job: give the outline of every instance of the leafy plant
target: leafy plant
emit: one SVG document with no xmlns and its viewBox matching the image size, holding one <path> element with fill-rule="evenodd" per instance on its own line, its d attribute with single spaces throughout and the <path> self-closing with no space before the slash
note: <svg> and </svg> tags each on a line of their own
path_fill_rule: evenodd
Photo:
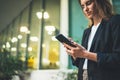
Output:
<svg viewBox="0 0 120 80">
<path fill-rule="evenodd" d="M 20 71 L 23 71 L 24 69 L 23 65 L 23 61 L 18 58 L 19 57 L 13 56 L 10 54 L 11 53 L 5 50 L 4 51 L 0 51 L 0 80 L 11 80 L 13 75 L 18 75 Z"/>
<path fill-rule="evenodd" d="M 51 80 L 77 80 L 77 75 L 78 71 L 76 70 L 69 70 L 71 71 L 67 70 L 69 71 L 64 70 L 63 71 L 59 71 L 58 74 L 57 74 L 53 76 L 52 76 Z"/>
</svg>

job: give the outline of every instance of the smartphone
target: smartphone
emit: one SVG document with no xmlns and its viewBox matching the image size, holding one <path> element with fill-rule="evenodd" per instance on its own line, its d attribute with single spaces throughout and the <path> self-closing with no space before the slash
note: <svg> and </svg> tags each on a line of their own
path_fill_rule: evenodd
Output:
<svg viewBox="0 0 120 80">
<path fill-rule="evenodd" d="M 71 41 L 62 34 L 58 34 L 55 38 L 62 43 L 65 43 L 73 47 L 77 47 L 74 45 L 73 45 Z"/>
</svg>

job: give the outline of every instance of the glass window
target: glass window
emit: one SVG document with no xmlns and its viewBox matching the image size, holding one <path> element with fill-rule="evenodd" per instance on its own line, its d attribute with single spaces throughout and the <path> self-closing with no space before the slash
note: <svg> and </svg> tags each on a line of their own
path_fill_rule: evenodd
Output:
<svg viewBox="0 0 120 80">
<path fill-rule="evenodd" d="M 29 16 L 31 17 L 30 20 L 31 18 L 30 23 L 30 40 L 28 49 L 29 53 L 28 58 L 28 68 L 31 69 L 39 69 L 39 57 L 40 59 L 39 54 L 40 50 L 39 52 L 40 48 L 40 31 L 41 27 L 40 29 L 41 25 L 41 21 L 37 16 L 37 15 L 41 10 L 41 6 L 40 5 L 41 1 L 39 0 L 33 0 L 33 3 L 31 4 L 32 8 L 30 9 L 31 11 L 30 10 L 31 15 Z"/>
<path fill-rule="evenodd" d="M 60 0 L 46 0 L 45 3 L 44 15 L 43 20 L 44 18 L 43 36 L 42 51 L 42 68 L 45 69 L 58 69 L 59 67 L 59 54 L 60 56 L 59 51 L 59 45 L 55 38 L 55 35 L 59 32 L 60 24 Z"/>
<path fill-rule="evenodd" d="M 9 26 L 2 34 L 4 36 L 1 36 L 3 42 L 2 46 L 5 47 L 7 46 L 3 46 L 4 43 L 4 45 L 8 44 L 5 42 L 9 42 L 9 46 L 11 46 L 7 49 L 11 50 L 11 53 L 16 56 L 21 56 L 21 59 L 26 62 L 27 62 L 26 67 L 27 65 L 27 68 L 32 70 L 35 69 L 58 69 L 59 67 L 60 60 L 59 58 L 60 54 L 59 49 L 59 43 L 55 38 L 55 36 L 58 32 L 59 34 L 60 26 L 60 0 L 32 0 L 29 6 L 25 8 L 24 9 L 18 16 Z"/>
<path fill-rule="evenodd" d="M 19 47 L 19 54 L 21 54 L 21 59 L 24 61 L 26 61 L 28 56 L 26 55 L 28 55 L 27 50 L 28 49 L 26 49 L 28 45 L 27 44 L 27 37 L 29 33 L 29 26 L 28 21 L 29 17 L 28 19 L 29 15 L 28 16 L 29 12 L 29 7 L 26 7 L 23 11 L 20 16 L 21 19 L 20 20 L 19 35 L 18 34 L 19 38 L 19 44 L 20 42 Z"/>
<path fill-rule="evenodd" d="M 19 18 L 16 18 L 13 22 L 11 28 L 10 26 L 11 29 L 10 30 L 8 29 L 10 32 L 8 32 L 12 35 L 11 36 L 9 35 L 7 36 L 10 36 L 11 41 L 10 40 L 11 46 L 11 54 L 15 56 L 17 56 L 17 50 L 18 38 L 18 34 L 19 30 L 18 32 L 19 22 Z"/>
</svg>

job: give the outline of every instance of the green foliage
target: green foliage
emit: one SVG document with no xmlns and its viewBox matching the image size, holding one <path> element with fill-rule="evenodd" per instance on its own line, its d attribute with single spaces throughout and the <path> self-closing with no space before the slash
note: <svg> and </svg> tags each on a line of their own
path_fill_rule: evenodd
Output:
<svg viewBox="0 0 120 80">
<path fill-rule="evenodd" d="M 23 61 L 18 58 L 19 57 L 13 56 L 10 54 L 11 53 L 5 50 L 3 51 L 1 51 L 0 54 L 0 80 L 11 80 L 12 76 L 14 75 L 18 75 L 20 71 L 23 71 L 24 69 L 23 65 Z"/>
<path fill-rule="evenodd" d="M 78 71 L 76 70 L 67 70 L 69 71 L 64 70 L 63 71 L 59 71 L 57 75 L 56 73 L 55 77 L 54 75 L 51 80 L 77 80 L 77 75 Z"/>
</svg>

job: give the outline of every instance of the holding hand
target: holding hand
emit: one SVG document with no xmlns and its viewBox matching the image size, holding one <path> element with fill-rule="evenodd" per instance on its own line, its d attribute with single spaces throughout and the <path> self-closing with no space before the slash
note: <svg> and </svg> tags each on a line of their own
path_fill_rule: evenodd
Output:
<svg viewBox="0 0 120 80">
<path fill-rule="evenodd" d="M 87 53 L 86 54 L 87 51 L 84 47 L 80 45 L 75 42 L 73 42 L 71 43 L 77 47 L 74 47 L 70 46 L 65 43 L 63 43 L 64 47 L 66 48 L 66 52 L 70 55 L 76 58 L 78 57 L 83 58 L 84 58 Z"/>
<path fill-rule="evenodd" d="M 66 49 L 66 52 L 74 58 L 74 59 L 79 58 L 85 58 L 95 61 L 97 61 L 97 54 L 92 52 L 87 51 L 84 47 L 76 43 L 77 42 L 73 42 L 71 43 L 77 47 L 74 47 L 67 45 L 69 44 L 63 43 L 63 44 Z"/>
</svg>

